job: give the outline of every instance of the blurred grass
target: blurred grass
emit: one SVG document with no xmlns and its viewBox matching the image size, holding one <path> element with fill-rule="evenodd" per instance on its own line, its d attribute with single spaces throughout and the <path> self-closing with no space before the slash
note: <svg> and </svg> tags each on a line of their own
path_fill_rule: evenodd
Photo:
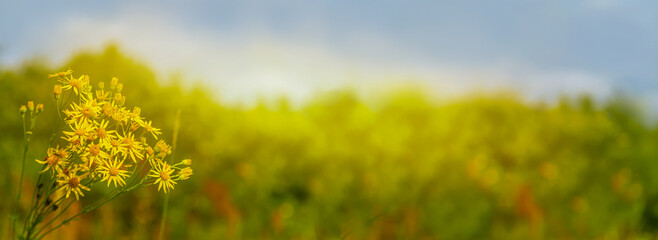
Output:
<svg viewBox="0 0 658 240">
<path fill-rule="evenodd" d="M 0 185 L 6 194 L 15 195 L 20 167 L 21 134 L 18 107 L 29 100 L 45 104 L 45 112 L 36 128 L 29 159 L 42 158 L 54 124 L 45 120 L 56 116 L 52 99 L 53 80 L 46 75 L 70 67 L 78 74 L 89 74 L 93 84 L 117 77 L 124 83 L 128 106 L 140 105 L 143 115 L 165 130 L 164 139 L 171 139 L 176 109 L 182 109 L 180 134 L 176 154 L 177 158 L 193 158 L 195 174 L 189 181 L 178 184 L 171 196 L 167 229 L 170 239 L 551 239 L 654 239 L 658 228 L 658 177 L 658 136 L 654 123 L 649 124 L 631 101 L 620 96 L 597 105 L 589 97 L 565 98 L 554 104 L 529 104 L 509 95 L 476 96 L 437 104 L 418 92 L 400 90 L 371 107 L 350 91 L 339 91 L 319 96 L 295 109 L 286 100 L 263 102 L 254 107 L 232 106 L 218 102 L 201 86 L 184 89 L 178 81 L 164 86 L 148 67 L 122 54 L 117 47 L 111 46 L 99 53 L 80 53 L 61 66 L 54 68 L 35 60 L 16 68 L 0 67 L 0 168 L 3 180 Z M 51 239 L 147 239 L 157 237 L 163 195 L 149 188 L 120 198 L 54 234 Z M 31 193 L 38 166 L 34 161 L 29 161 L 25 190 Z M 0 214 L 8 217 L 13 198 L 0 198 Z M 2 227 L 0 236 L 8 236 L 9 227 Z M 0 226 L 9 226 L 7 218 L 1 218 Z"/>
</svg>

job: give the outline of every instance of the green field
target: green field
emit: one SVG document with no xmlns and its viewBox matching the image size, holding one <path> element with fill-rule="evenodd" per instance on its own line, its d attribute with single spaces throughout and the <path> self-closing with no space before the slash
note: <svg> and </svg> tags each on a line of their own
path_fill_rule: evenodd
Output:
<svg viewBox="0 0 658 240">
<path fill-rule="evenodd" d="M 30 100 L 45 104 L 45 110 L 36 126 L 27 159 L 24 194 L 32 195 L 40 166 L 33 160 L 43 158 L 57 118 L 52 92 L 53 81 L 47 74 L 72 68 L 76 74 L 88 74 L 94 83 L 117 77 L 124 83 L 128 106 L 140 105 L 143 115 L 164 131 L 161 138 L 171 141 L 177 109 L 181 111 L 176 159 L 193 158 L 194 174 L 190 180 L 178 183 L 171 193 L 166 229 L 168 239 L 655 239 L 658 233 L 658 153 L 658 134 L 656 127 L 630 98 L 620 96 L 598 102 L 586 96 L 567 96 L 555 102 L 529 103 L 511 94 L 475 95 L 437 102 L 430 94 L 412 90 L 398 90 L 372 103 L 350 90 L 323 93 L 297 106 L 284 98 L 259 101 L 254 107 L 222 103 L 202 86 L 188 86 L 176 81 L 159 80 L 149 67 L 126 56 L 114 46 L 100 52 L 81 53 L 64 63 L 53 65 L 35 59 L 17 67 L 0 66 L 0 188 L 8 197 L 0 198 L 1 239 L 9 239 L 11 234 L 10 214 L 13 208 L 20 175 L 23 138 L 18 107 Z M 120 197 L 47 236 L 51 239 L 151 239 L 158 237 L 164 194 L 155 188 L 145 188 Z M 101 195 L 91 193 L 70 208 L 75 211 Z M 20 211 L 24 217 L 30 198 L 23 197 Z"/>
</svg>

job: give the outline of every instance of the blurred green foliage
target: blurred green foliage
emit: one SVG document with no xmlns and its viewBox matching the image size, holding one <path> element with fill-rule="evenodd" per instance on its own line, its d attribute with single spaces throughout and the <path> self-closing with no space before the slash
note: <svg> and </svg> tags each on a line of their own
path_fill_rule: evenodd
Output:
<svg viewBox="0 0 658 240">
<path fill-rule="evenodd" d="M 19 68 L 0 67 L 0 161 L 3 180 L 0 185 L 6 194 L 15 195 L 19 173 L 22 136 L 18 107 L 29 99 L 46 105 L 38 123 L 29 157 L 25 191 L 32 191 L 38 165 L 32 160 L 43 156 L 54 125 L 55 113 L 52 97 L 53 79 L 48 79 L 47 74 L 70 68 L 77 74 L 90 74 L 92 84 L 118 77 L 124 84 L 128 107 L 140 105 L 142 114 L 164 130 L 163 139 L 170 139 L 177 109 L 182 109 L 181 128 L 176 155 L 179 159 L 192 158 L 195 175 L 188 181 L 178 184 L 172 194 L 167 230 L 171 239 L 552 239 L 649 239 L 658 231 L 658 177 L 658 137 L 654 125 L 648 124 L 632 102 L 620 96 L 598 104 L 588 97 L 565 98 L 554 104 L 529 104 L 510 95 L 476 96 L 440 103 L 429 100 L 424 94 L 413 91 L 398 91 L 370 106 L 349 90 L 320 95 L 299 107 L 293 107 L 284 99 L 262 102 L 253 108 L 223 104 L 201 87 L 184 87 L 176 80 L 165 86 L 148 67 L 125 56 L 113 45 L 98 53 L 80 53 L 60 67 L 53 68 L 38 61 L 27 62 Z M 155 189 L 142 189 L 79 219 L 80 224 L 63 229 L 68 239 L 146 239 L 156 237 L 163 198 Z M 0 198 L 1 214 L 8 217 L 13 198 Z M 2 219 L 0 226 L 9 226 L 7 217 Z M 3 227 L 1 236 L 8 236 L 9 228 Z"/>
</svg>

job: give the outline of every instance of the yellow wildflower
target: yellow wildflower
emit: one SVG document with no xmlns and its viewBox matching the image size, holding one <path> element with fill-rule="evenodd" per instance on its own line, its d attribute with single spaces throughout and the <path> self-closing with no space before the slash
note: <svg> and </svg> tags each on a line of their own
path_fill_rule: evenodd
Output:
<svg viewBox="0 0 658 240">
<path fill-rule="evenodd" d="M 192 174 L 193 176 L 193 170 L 189 167 L 187 167 L 183 169 L 180 171 L 179 177 L 179 180 L 185 180 L 189 179 Z"/>
<path fill-rule="evenodd" d="M 125 150 L 124 155 L 124 160 L 128 155 L 135 163 L 139 159 L 143 159 L 143 155 L 142 153 L 144 148 L 143 147 L 139 141 L 135 141 L 133 133 L 129 133 L 124 136 L 119 136 L 119 139 Z"/>
<path fill-rule="evenodd" d="M 98 125 L 96 129 L 95 135 L 96 137 L 99 141 L 99 145 L 104 146 L 107 148 L 112 147 L 107 145 L 111 145 L 111 142 L 114 138 L 113 134 L 117 132 L 114 130 L 107 130 L 108 125 L 110 121 L 102 120 Z"/>
<path fill-rule="evenodd" d="M 154 166 L 150 171 L 148 176 L 155 178 L 155 182 L 152 184 L 158 184 L 158 192 L 162 187 L 166 194 L 169 189 L 173 189 L 176 182 L 172 179 L 171 175 L 174 171 L 169 164 L 160 160 L 153 162 Z"/>
<path fill-rule="evenodd" d="M 101 107 L 97 106 L 98 105 L 94 106 L 95 101 L 88 101 L 83 104 L 78 105 L 74 101 L 71 105 L 71 109 L 64 112 L 70 119 L 68 123 L 76 122 L 80 122 L 84 121 L 91 122 L 100 114 Z"/>
<path fill-rule="evenodd" d="M 60 166 L 66 163 L 67 152 L 63 149 L 59 149 L 59 146 L 55 148 L 49 148 L 47 151 L 47 156 L 43 158 L 45 159 L 43 161 L 37 160 L 35 161 L 41 164 L 45 165 L 46 168 L 39 173 L 44 173 L 50 169 L 53 173 L 53 175 L 62 170 Z"/>
<path fill-rule="evenodd" d="M 70 69 L 68 69 L 68 70 L 64 72 L 60 72 L 52 74 L 50 74 L 49 73 L 48 78 L 59 77 L 63 77 L 67 75 L 71 75 L 73 71 Z"/>
<path fill-rule="evenodd" d="M 89 77 L 87 75 L 83 75 L 78 78 L 77 79 L 72 77 L 68 79 L 63 79 L 65 80 L 61 81 L 64 85 L 65 84 L 62 88 L 64 90 L 68 90 L 72 88 L 76 95 L 80 94 L 78 93 L 86 90 L 86 85 L 87 85 L 89 81 Z"/>
<path fill-rule="evenodd" d="M 99 160 L 101 161 L 110 157 L 107 153 L 102 150 L 100 145 L 91 143 L 85 151 L 81 156 L 84 157 L 88 158 L 89 164 L 90 165 L 92 165 L 95 160 Z"/>
<path fill-rule="evenodd" d="M 71 143 L 84 144 L 85 140 L 89 139 L 88 138 L 88 135 L 94 131 L 95 130 L 93 126 L 86 122 L 74 122 L 73 124 L 69 124 L 69 127 L 74 131 L 63 131 L 63 132 L 65 136 L 63 137 L 62 138 Z"/>
<path fill-rule="evenodd" d="M 127 114 L 127 110 L 123 108 L 118 108 L 109 104 L 105 104 L 105 106 L 109 106 L 104 112 L 105 114 L 110 113 L 113 120 L 122 124 L 127 122 L 129 118 Z"/>
<path fill-rule="evenodd" d="M 84 196 L 82 190 L 90 191 L 89 188 L 81 184 L 81 181 L 85 179 L 88 174 L 84 174 L 81 176 L 76 175 L 77 170 L 71 170 L 67 173 L 63 171 L 59 173 L 60 179 L 56 181 L 60 184 L 64 186 L 63 190 L 66 192 L 66 199 L 73 192 L 77 200 L 79 200 L 79 196 Z"/>
<path fill-rule="evenodd" d="M 100 168 L 99 173 L 103 174 L 104 178 L 100 181 L 107 181 L 107 186 L 109 187 L 111 183 L 114 183 L 114 187 L 126 185 L 124 179 L 128 177 L 127 170 L 122 169 L 124 161 L 125 160 L 121 160 L 120 163 L 116 157 L 112 160 L 104 161 Z"/>
<path fill-rule="evenodd" d="M 143 118 L 140 116 L 141 112 L 141 108 L 137 107 L 134 107 L 132 111 L 127 111 L 126 114 L 130 119 L 141 125 L 142 123 L 143 125 Z"/>
<path fill-rule="evenodd" d="M 164 140 L 159 140 L 156 144 L 154 149 L 157 154 L 158 152 L 159 157 L 163 158 L 167 155 L 171 154 L 171 146 L 167 144 Z"/>
<path fill-rule="evenodd" d="M 154 128 L 152 125 L 152 121 L 143 121 L 142 123 L 142 127 L 147 131 L 151 133 L 154 137 L 156 139 L 158 139 L 157 135 L 158 135 L 162 134 L 159 128 Z"/>
</svg>

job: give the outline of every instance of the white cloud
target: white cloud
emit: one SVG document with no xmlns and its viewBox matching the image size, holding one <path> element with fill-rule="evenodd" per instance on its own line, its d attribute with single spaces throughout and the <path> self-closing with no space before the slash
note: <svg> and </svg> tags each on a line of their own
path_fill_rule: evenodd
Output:
<svg viewBox="0 0 658 240">
<path fill-rule="evenodd" d="M 294 101 L 301 101 L 308 98 L 317 91 L 334 89 L 348 86 L 364 92 L 409 81 L 417 81 L 443 96 L 456 96 L 476 90 L 483 91 L 496 91 L 502 89 L 515 89 L 530 99 L 551 99 L 563 92 L 572 93 L 590 92 L 602 96 L 611 93 L 611 84 L 601 76 L 577 70 L 547 70 L 513 62 L 492 64 L 488 66 L 452 66 L 406 55 L 403 47 L 393 45 L 384 38 L 366 34 L 354 36 L 355 46 L 369 47 L 387 51 L 379 56 L 361 56 L 356 53 L 338 53 L 320 43 L 290 38 L 286 39 L 258 32 L 224 32 L 199 29 L 188 29 L 164 15 L 150 14 L 134 10 L 127 10 L 115 17 L 102 18 L 86 15 L 71 15 L 50 31 L 34 32 L 30 39 L 38 39 L 24 44 L 24 49 L 32 49 L 25 57 L 36 54 L 49 56 L 60 62 L 81 48 L 99 49 L 110 40 L 118 42 L 130 53 L 149 63 L 163 76 L 175 72 L 182 72 L 186 78 L 200 79 L 219 91 L 219 95 L 225 100 L 252 102 L 259 96 L 274 96 L 287 95 Z"/>
</svg>

